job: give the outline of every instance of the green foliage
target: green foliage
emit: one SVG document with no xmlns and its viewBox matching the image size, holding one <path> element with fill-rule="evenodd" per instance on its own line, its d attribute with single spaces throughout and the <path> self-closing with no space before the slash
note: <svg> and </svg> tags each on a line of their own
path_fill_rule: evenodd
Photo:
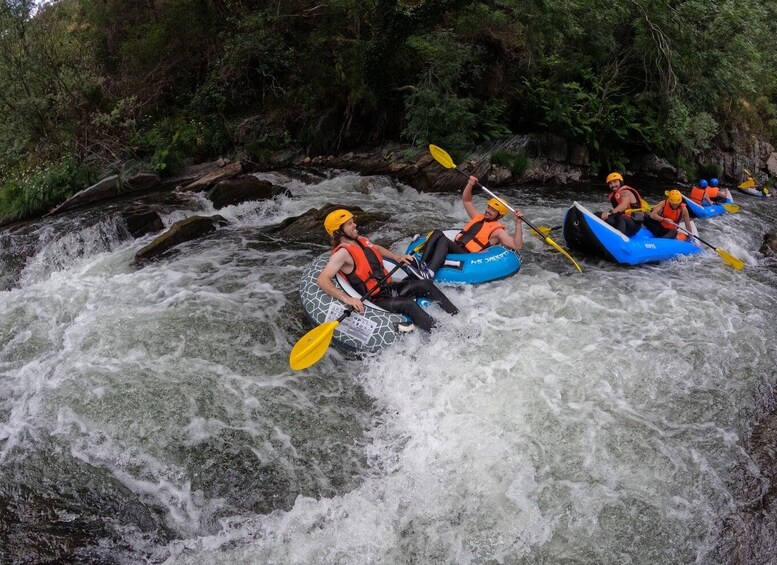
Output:
<svg viewBox="0 0 777 565">
<path fill-rule="evenodd" d="M 38 216 L 67 199 L 70 195 L 96 182 L 97 172 L 94 168 L 78 163 L 69 155 L 54 163 L 43 163 L 36 166 L 25 166 L 3 173 L 4 182 L 0 188 L 0 218 L 9 218 L 17 220 Z"/>
<path fill-rule="evenodd" d="M 222 130 L 217 123 L 204 123 L 198 120 L 187 119 L 182 116 L 172 118 L 166 118 L 159 121 L 146 131 L 138 135 L 135 141 L 137 153 L 145 160 L 153 170 L 162 176 L 167 176 L 180 171 L 188 159 L 196 156 L 205 157 L 214 156 L 226 148 L 228 138 L 226 132 Z"/>
<path fill-rule="evenodd" d="M 60 0 L 46 3 L 11 2 L 0 13 L 0 163 L 8 171 L 25 169 L 28 162 L 59 163 L 62 156 L 106 162 L 140 156 L 162 174 L 171 174 L 186 162 L 237 150 L 257 161 L 290 144 L 316 154 L 404 138 L 417 146 L 432 142 L 463 152 L 475 144 L 515 131 L 548 131 L 588 147 L 592 169 L 621 167 L 632 155 L 650 151 L 669 156 L 688 169 L 715 144 L 738 140 L 737 129 L 777 139 L 777 50 L 777 3 L 724 0 L 609 2 L 605 0 L 475 0 L 338 0 L 323 3 L 174 0 L 127 2 L 120 0 Z M 8 202 L 21 201 L 20 180 L 7 172 Z M 234 127 L 248 119 L 262 123 L 249 132 Z M 522 167 L 515 156 L 510 169 Z"/>
<path fill-rule="evenodd" d="M 716 178 L 720 179 L 723 175 L 723 164 L 717 162 L 700 163 L 696 170 L 697 178 L 703 178 L 707 179 Z"/>
<path fill-rule="evenodd" d="M 678 156 L 670 161 L 679 169 L 685 171 L 687 178 L 692 179 L 699 178 L 700 176 L 697 170 L 697 168 L 693 161 L 687 158 L 682 156 Z"/>
<path fill-rule="evenodd" d="M 524 153 L 517 153 L 505 150 L 499 150 L 492 153 L 490 160 L 492 165 L 496 165 L 504 167 L 510 170 L 513 177 L 521 177 L 528 167 L 531 161 Z"/>
<path fill-rule="evenodd" d="M 688 156 L 696 156 L 702 151 L 710 147 L 712 139 L 716 133 L 719 126 L 712 116 L 706 112 L 693 113 L 690 107 L 679 100 L 675 99 L 670 108 L 665 130 L 668 140 L 684 154 Z"/>
<path fill-rule="evenodd" d="M 458 42 L 451 32 L 445 30 L 438 32 L 409 38 L 407 44 L 422 65 L 422 71 L 412 93 L 405 98 L 405 111 L 406 125 L 402 136 L 416 145 L 425 145 L 431 142 L 450 147 L 464 147 L 480 141 L 493 139 L 510 132 L 504 122 L 505 103 L 500 100 L 482 100 L 467 94 L 469 80 L 477 79 L 483 67 L 477 62 L 482 54 L 482 49 Z"/>
</svg>

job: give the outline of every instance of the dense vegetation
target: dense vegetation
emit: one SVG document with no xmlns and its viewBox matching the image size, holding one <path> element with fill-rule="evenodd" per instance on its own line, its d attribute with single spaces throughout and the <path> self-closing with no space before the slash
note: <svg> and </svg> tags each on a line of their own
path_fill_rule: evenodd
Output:
<svg viewBox="0 0 777 565">
<path fill-rule="evenodd" d="M 633 150 L 653 150 L 678 162 L 690 162 L 713 143 L 723 145 L 733 124 L 771 138 L 777 137 L 777 2 L 745 0 L 331 0 L 323 2 L 231 0 L 62 0 L 40 4 L 25 0 L 3 0 L 0 10 L 0 215 L 19 217 L 37 213 L 99 172 L 128 158 L 145 162 L 163 174 L 176 170 L 186 159 L 236 153 L 260 162 L 276 149 L 298 145 L 311 154 L 394 140 L 461 148 L 511 132 L 551 131 L 589 147 L 593 168 L 623 166 Z"/>
</svg>

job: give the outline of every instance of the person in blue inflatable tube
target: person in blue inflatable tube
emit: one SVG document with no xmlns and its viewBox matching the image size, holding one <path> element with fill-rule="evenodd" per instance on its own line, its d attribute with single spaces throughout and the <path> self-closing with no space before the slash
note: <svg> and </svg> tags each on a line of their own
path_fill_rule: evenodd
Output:
<svg viewBox="0 0 777 565">
<path fill-rule="evenodd" d="M 515 230 L 512 236 L 508 233 L 506 226 L 499 221 L 510 212 L 503 202 L 496 198 L 489 199 L 485 211 L 481 214 L 472 201 L 473 187 L 479 182 L 476 176 L 470 176 L 462 195 L 462 202 L 470 220 L 452 242 L 441 230 L 437 229 L 431 232 L 424 245 L 421 261 L 417 266 L 421 276 L 432 279 L 445 261 L 446 256 L 450 253 L 457 254 L 475 253 L 499 244 L 508 249 L 521 250 L 523 243 L 522 221 L 523 215 L 518 209 L 514 211 Z"/>
<path fill-rule="evenodd" d="M 353 215 L 349 210 L 339 209 L 327 215 L 323 225 L 332 239 L 332 255 L 317 278 L 317 284 L 325 292 L 361 313 L 366 310 L 360 298 L 350 296 L 334 284 L 333 279 L 339 271 L 362 297 L 370 291 L 369 301 L 388 311 L 405 315 L 422 330 L 431 331 L 435 325 L 435 320 L 417 303 L 416 298 L 426 298 L 439 303 L 443 310 L 450 314 L 457 314 L 458 310 L 441 290 L 430 280 L 409 277 L 400 281 L 385 280 L 389 275 L 383 264 L 383 256 L 405 266 L 414 259 L 409 255 L 398 255 L 360 235 Z"/>
</svg>

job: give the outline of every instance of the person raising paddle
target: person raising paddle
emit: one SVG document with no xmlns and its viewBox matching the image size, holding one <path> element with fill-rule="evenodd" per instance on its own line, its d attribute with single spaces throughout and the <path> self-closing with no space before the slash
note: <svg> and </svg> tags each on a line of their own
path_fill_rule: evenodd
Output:
<svg viewBox="0 0 777 565">
<path fill-rule="evenodd" d="M 515 230 L 512 236 L 508 233 L 505 225 L 498 221 L 510 212 L 506 205 L 497 198 L 490 198 L 482 215 L 472 203 L 472 190 L 479 180 L 474 176 L 470 176 L 462 195 L 462 202 L 470 220 L 453 241 L 447 238 L 442 230 L 436 229 L 429 236 L 425 244 L 419 270 L 423 276 L 431 279 L 443 264 L 448 253 L 461 254 L 479 252 L 493 245 L 500 244 L 508 249 L 517 250 L 523 246 L 522 219 L 523 215 L 519 210 L 514 211 Z"/>
<path fill-rule="evenodd" d="M 441 290 L 430 280 L 408 278 L 401 281 L 392 281 L 383 264 L 383 256 L 400 264 L 409 264 L 413 258 L 409 255 L 398 255 L 360 235 L 353 214 L 346 209 L 338 209 L 327 215 L 323 225 L 332 239 L 332 255 L 317 278 L 317 284 L 324 292 L 348 305 L 358 312 L 363 313 L 365 309 L 362 299 L 350 296 L 335 285 L 332 280 L 339 271 L 361 296 L 370 293 L 369 300 L 387 311 L 405 315 L 422 330 L 431 331 L 435 325 L 435 320 L 415 300 L 421 297 L 436 301 L 448 314 L 457 314 L 458 310 Z"/>
</svg>

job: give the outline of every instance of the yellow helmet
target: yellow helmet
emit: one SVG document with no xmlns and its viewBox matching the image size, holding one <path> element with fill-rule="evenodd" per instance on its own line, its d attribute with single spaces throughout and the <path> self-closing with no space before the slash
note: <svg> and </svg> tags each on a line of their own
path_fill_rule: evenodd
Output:
<svg viewBox="0 0 777 565">
<path fill-rule="evenodd" d="M 330 236 L 334 236 L 334 234 L 341 226 L 354 217 L 352 213 L 344 209 L 337 209 L 327 215 L 324 222 L 324 226 L 327 232 Z"/>
<path fill-rule="evenodd" d="M 680 191 L 675 189 L 668 191 L 667 195 L 667 199 L 670 204 L 676 205 L 681 203 L 683 199 Z"/>
<path fill-rule="evenodd" d="M 508 213 L 508 209 L 506 205 L 497 198 L 491 198 L 487 203 L 488 206 L 492 208 L 496 211 L 503 216 Z"/>
<path fill-rule="evenodd" d="M 611 172 L 606 178 L 606 184 L 608 184 L 614 180 L 618 180 L 622 183 L 624 180 L 621 174 L 617 172 Z"/>
</svg>

